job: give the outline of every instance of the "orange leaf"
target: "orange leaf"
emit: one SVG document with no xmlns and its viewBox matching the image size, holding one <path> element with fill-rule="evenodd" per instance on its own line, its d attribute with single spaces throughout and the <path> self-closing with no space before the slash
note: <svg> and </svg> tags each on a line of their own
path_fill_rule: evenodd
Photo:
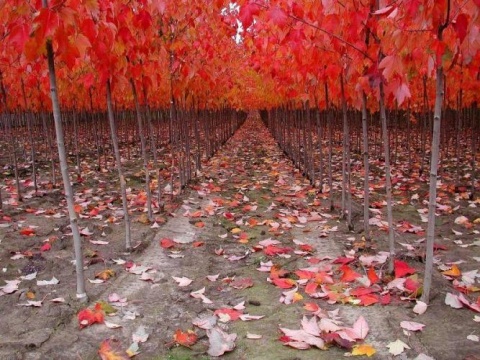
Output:
<svg viewBox="0 0 480 360">
<path fill-rule="evenodd" d="M 112 277 L 115 276 L 115 271 L 114 271 L 110 269 L 105 269 L 105 270 L 98 272 L 95 276 L 95 278 L 98 278 L 103 280 L 107 280 Z"/>
<path fill-rule="evenodd" d="M 101 359 L 102 360 L 128 360 L 129 358 L 126 353 L 126 352 L 121 349 L 119 341 L 115 339 L 105 339 L 101 344 L 98 353 Z"/>
<path fill-rule="evenodd" d="M 461 271 L 456 264 L 453 264 L 450 270 L 444 271 L 442 273 L 443 275 L 455 277 L 461 276 Z"/>
<path fill-rule="evenodd" d="M 303 307 L 304 309 L 308 311 L 315 312 L 321 309 L 320 308 L 316 303 L 305 303 Z"/>
<path fill-rule="evenodd" d="M 343 282 L 351 282 L 360 277 L 362 276 L 360 274 L 356 272 L 347 265 L 342 265 L 340 268 L 341 271 L 343 271 L 343 274 L 340 280 Z"/>
<path fill-rule="evenodd" d="M 192 243 L 193 247 L 200 247 L 204 245 L 204 242 L 202 241 L 196 241 Z"/>
<path fill-rule="evenodd" d="M 370 267 L 367 272 L 367 276 L 371 283 L 374 284 L 379 282 L 380 280 L 380 279 L 376 273 L 373 267 Z"/>
<path fill-rule="evenodd" d="M 361 344 L 359 345 L 354 345 L 352 352 L 352 355 L 366 355 L 369 357 L 375 354 L 376 352 L 375 348 L 372 346 L 368 344 Z"/>
<path fill-rule="evenodd" d="M 77 213 L 81 213 L 83 211 L 83 207 L 81 205 L 77 204 L 75 204 L 74 207 L 74 211 Z"/>
<path fill-rule="evenodd" d="M 176 331 L 174 335 L 174 341 L 178 344 L 187 347 L 189 347 L 193 345 L 197 342 L 197 336 L 195 332 L 191 330 L 187 330 L 186 332 L 182 332 L 180 329 L 176 330 Z"/>
<path fill-rule="evenodd" d="M 201 228 L 205 227 L 205 223 L 201 221 L 195 223 L 195 227 L 200 228 Z"/>
<path fill-rule="evenodd" d="M 276 279 L 272 279 L 273 283 L 278 287 L 282 288 L 283 289 L 288 289 L 293 287 L 296 283 L 293 279 L 283 278 L 274 278 Z"/>
<path fill-rule="evenodd" d="M 360 301 L 361 299 L 361 304 L 364 306 L 368 306 L 378 302 L 379 300 L 377 295 L 373 294 L 367 294 L 365 295 L 359 296 Z"/>
<path fill-rule="evenodd" d="M 271 267 L 270 272 L 270 278 L 273 279 L 284 277 L 288 274 L 288 271 L 287 271 L 283 269 L 278 265 L 275 265 Z"/>
</svg>

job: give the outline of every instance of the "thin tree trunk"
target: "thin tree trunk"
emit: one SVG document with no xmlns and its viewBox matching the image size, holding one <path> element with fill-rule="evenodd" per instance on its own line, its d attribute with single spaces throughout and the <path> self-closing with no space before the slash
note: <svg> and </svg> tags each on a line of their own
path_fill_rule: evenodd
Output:
<svg viewBox="0 0 480 360">
<path fill-rule="evenodd" d="M 341 84 L 341 94 L 343 122 L 343 143 L 342 166 L 342 208 L 343 216 L 346 217 L 348 229 L 351 231 L 353 230 L 352 217 L 351 185 L 350 176 L 350 140 L 349 127 L 347 115 L 347 106 L 344 88 L 344 79 L 342 74 L 340 78 Z"/>
<path fill-rule="evenodd" d="M 131 248 L 131 239 L 130 222 L 130 218 L 128 210 L 128 205 L 126 191 L 126 183 L 122 168 L 120 152 L 119 149 L 117 132 L 114 118 L 112 102 L 111 96 L 111 92 L 110 81 L 107 81 L 107 105 L 108 117 L 111 133 L 111 137 L 114 150 L 115 161 L 120 181 L 121 194 L 122 198 L 122 204 L 124 213 L 125 231 L 125 247 L 128 252 Z"/>
<path fill-rule="evenodd" d="M 136 88 L 133 79 L 134 78 L 130 78 L 130 82 L 132 89 L 134 100 L 136 112 L 138 126 L 138 130 L 141 144 L 141 149 L 146 180 L 147 209 L 147 213 L 149 221 L 153 221 L 152 202 L 151 192 L 150 187 L 150 177 L 148 165 L 148 155 L 146 149 L 146 143 L 143 128 L 143 121 L 141 115 Z"/>
<path fill-rule="evenodd" d="M 49 39 L 46 45 L 48 66 L 49 72 L 50 89 L 57 141 L 57 144 L 59 156 L 60 166 L 64 187 L 73 238 L 75 254 L 75 262 L 77 277 L 77 292 L 76 297 L 81 302 L 86 302 L 88 299 L 85 289 L 82 248 L 81 240 L 77 222 L 77 216 L 74 209 L 74 205 L 73 192 L 68 172 L 68 167 L 63 135 L 62 122 L 58 98 L 55 72 L 53 46 Z M 44 8 L 48 7 L 47 0 L 42 0 L 42 4 Z"/>
<path fill-rule="evenodd" d="M 389 261 L 388 271 L 393 273 L 394 267 L 395 248 L 394 235 L 393 221 L 392 208 L 392 189 L 391 178 L 390 155 L 390 148 L 388 132 L 387 127 L 387 122 L 384 101 L 384 94 L 383 83 L 380 83 L 380 113 L 382 129 L 382 135 L 384 147 L 385 166 L 386 184 L 385 183 L 386 189 L 387 215 L 388 229 L 388 240 L 390 256 Z"/>
<path fill-rule="evenodd" d="M 24 101 L 25 108 L 27 119 L 27 124 L 29 136 L 29 140 L 31 145 L 31 151 L 32 171 L 32 175 L 34 186 L 35 194 L 37 194 L 38 190 L 37 178 L 36 165 L 36 156 L 35 143 L 33 135 L 32 122 L 32 118 L 33 114 L 28 111 L 28 104 L 26 96 L 24 82 L 22 78 L 21 82 L 22 94 Z"/>
<path fill-rule="evenodd" d="M 364 91 L 362 91 L 362 122 L 363 144 L 363 151 L 364 173 L 364 209 L 363 213 L 364 217 L 364 233 L 366 238 L 369 239 L 370 238 L 369 225 L 369 164 L 368 141 L 367 106 L 367 102 L 366 95 Z"/>
<path fill-rule="evenodd" d="M 332 113 L 330 107 L 328 92 L 328 86 L 326 81 L 325 84 L 325 91 L 326 109 L 327 113 L 328 133 L 329 150 L 328 153 L 328 174 L 329 196 L 329 205 L 330 211 L 334 211 L 333 187 L 332 163 L 333 143 L 333 126 Z"/>
</svg>

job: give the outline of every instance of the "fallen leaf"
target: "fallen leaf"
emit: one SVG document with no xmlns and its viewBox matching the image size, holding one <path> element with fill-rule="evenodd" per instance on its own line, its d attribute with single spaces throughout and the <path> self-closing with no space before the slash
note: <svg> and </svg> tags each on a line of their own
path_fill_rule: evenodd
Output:
<svg viewBox="0 0 480 360">
<path fill-rule="evenodd" d="M 361 340 L 365 339 L 369 331 L 369 327 L 368 324 L 363 316 L 359 316 L 359 317 L 352 326 L 357 335 L 357 339 L 361 339 Z"/>
<path fill-rule="evenodd" d="M 146 331 L 145 327 L 141 325 L 137 329 L 132 335 L 132 341 L 136 343 L 143 343 L 147 341 L 149 336 L 149 335 Z"/>
<path fill-rule="evenodd" d="M 251 333 L 247 332 L 246 337 L 248 339 L 252 339 L 256 340 L 257 339 L 261 339 L 262 337 L 262 335 L 256 334 Z"/>
<path fill-rule="evenodd" d="M 104 321 L 104 313 L 100 308 L 99 306 L 95 306 L 93 310 L 88 308 L 84 309 L 79 312 L 77 316 L 79 323 L 81 329 L 87 326 L 89 326 L 95 323 L 103 323 Z"/>
<path fill-rule="evenodd" d="M 399 260 L 395 260 L 394 263 L 395 278 L 399 278 L 415 273 L 416 271 L 415 269 L 411 267 L 405 262 Z"/>
<path fill-rule="evenodd" d="M 174 335 L 174 341 L 178 344 L 186 347 L 190 347 L 196 343 L 198 339 L 197 335 L 196 334 L 193 330 L 188 330 L 184 332 L 179 329 L 177 329 Z"/>
<path fill-rule="evenodd" d="M 426 312 L 428 305 L 425 303 L 421 301 L 417 300 L 416 303 L 416 304 L 413 309 L 413 313 L 414 312 L 420 315 Z"/>
<path fill-rule="evenodd" d="M 467 339 L 475 342 L 479 342 L 480 340 L 479 336 L 471 334 L 472 335 L 469 335 L 468 334 Z"/>
<path fill-rule="evenodd" d="M 242 312 L 234 309 L 228 308 L 223 308 L 215 311 L 214 314 L 218 316 L 219 317 L 219 321 L 223 322 L 234 321 L 239 319 L 242 314 Z"/>
<path fill-rule="evenodd" d="M 391 342 L 387 345 L 386 345 L 389 349 L 389 353 L 396 356 L 404 352 L 405 349 L 410 349 L 410 347 L 402 341 L 398 339 L 396 341 L 392 342 Z"/>
<path fill-rule="evenodd" d="M 178 284 L 178 286 L 183 287 L 190 285 L 193 281 L 193 280 L 186 277 L 178 277 L 172 276 L 172 277 Z"/>
<path fill-rule="evenodd" d="M 354 345 L 353 349 L 351 353 L 351 354 L 355 356 L 366 355 L 369 357 L 375 354 L 376 352 L 375 348 L 371 345 L 367 344 L 361 344 L 359 345 Z"/>
<path fill-rule="evenodd" d="M 59 280 L 54 277 L 53 276 L 51 280 L 37 280 L 37 286 L 44 286 L 51 285 L 55 285 L 59 283 Z"/>
<path fill-rule="evenodd" d="M 422 331 L 425 326 L 425 325 L 420 323 L 409 321 L 402 321 L 400 324 L 401 327 L 406 330 L 413 331 Z"/>
<path fill-rule="evenodd" d="M 167 249 L 171 248 L 175 246 L 175 242 L 171 239 L 167 238 L 164 238 L 159 241 L 161 247 L 165 249 Z"/>
<path fill-rule="evenodd" d="M 110 278 L 115 276 L 115 271 L 110 269 L 106 269 L 102 271 L 101 271 L 96 274 L 95 273 L 95 278 L 102 279 L 102 280 L 106 280 L 110 279 Z"/>
<path fill-rule="evenodd" d="M 216 316 L 209 315 L 205 316 L 196 318 L 192 321 L 193 325 L 206 330 L 211 329 L 216 325 L 217 321 L 218 318 Z"/>
<path fill-rule="evenodd" d="M 444 275 L 453 277 L 457 277 L 462 275 L 462 274 L 460 270 L 456 264 L 453 264 L 450 270 L 444 271 L 441 273 Z"/>
<path fill-rule="evenodd" d="M 98 351 L 99 357 L 100 355 L 101 360 L 128 360 L 129 358 L 126 353 L 126 352 L 121 349 L 121 345 L 119 341 L 115 339 L 107 339 L 102 342 Z"/>
<path fill-rule="evenodd" d="M 140 353 L 139 349 L 139 345 L 137 342 L 133 342 L 126 351 L 127 354 L 129 358 L 134 357 L 134 356 L 139 354 Z"/>
<path fill-rule="evenodd" d="M 458 298 L 459 297 L 455 295 L 447 292 L 445 300 L 445 304 L 450 306 L 453 308 L 458 309 L 463 308 L 463 305 Z"/>
<path fill-rule="evenodd" d="M 235 347 L 235 341 L 238 335 L 234 333 L 228 334 L 223 331 L 217 327 L 213 327 L 215 328 L 207 330 L 207 335 L 209 339 L 209 345 L 208 354 L 211 356 L 220 356 L 227 352 L 232 351 Z"/>
<path fill-rule="evenodd" d="M 122 325 L 116 324 L 108 321 L 104 321 L 105 326 L 111 329 L 116 329 L 122 327 Z"/>
</svg>

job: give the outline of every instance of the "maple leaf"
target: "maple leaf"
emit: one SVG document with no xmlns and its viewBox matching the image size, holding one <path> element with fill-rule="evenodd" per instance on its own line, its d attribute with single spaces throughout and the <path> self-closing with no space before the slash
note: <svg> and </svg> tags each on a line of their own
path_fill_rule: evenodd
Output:
<svg viewBox="0 0 480 360">
<path fill-rule="evenodd" d="M 101 360 L 126 360 L 131 359 L 127 355 L 125 351 L 121 349 L 121 345 L 119 341 L 115 339 L 107 339 L 102 342 L 98 351 L 99 357 L 100 355 Z"/>
<path fill-rule="evenodd" d="M 467 35 L 467 31 L 469 20 L 467 15 L 463 13 L 460 13 L 452 24 L 453 27 L 460 41 L 460 43 L 462 43 Z"/>
<path fill-rule="evenodd" d="M 278 7 L 276 6 L 271 8 L 270 9 L 267 14 L 267 16 L 273 24 L 280 26 L 284 26 L 287 22 L 288 18 L 284 11 Z"/>
<path fill-rule="evenodd" d="M 400 354 L 404 352 L 405 349 L 410 349 L 410 347 L 402 341 L 398 339 L 396 341 L 392 342 L 391 342 L 386 346 L 389 348 L 389 352 L 395 356 Z"/>
<path fill-rule="evenodd" d="M 167 238 L 162 238 L 159 243 L 162 248 L 167 249 L 171 248 L 175 246 L 175 242 L 171 239 Z"/>
<path fill-rule="evenodd" d="M 228 308 L 223 308 L 215 311 L 214 314 L 218 316 L 222 322 L 234 321 L 239 319 L 242 314 L 242 312 L 234 309 Z"/>
<path fill-rule="evenodd" d="M 295 280 L 287 278 L 275 278 L 271 281 L 278 287 L 284 289 L 289 289 L 295 286 L 296 284 Z"/>
<path fill-rule="evenodd" d="M 375 354 L 376 352 L 375 348 L 371 345 L 367 344 L 361 344 L 359 345 L 354 345 L 351 354 L 357 356 L 366 355 L 369 357 Z"/>
<path fill-rule="evenodd" d="M 453 264 L 450 270 L 444 271 L 441 273 L 444 275 L 454 277 L 458 277 L 462 275 L 462 274 L 460 270 L 456 264 Z"/>
<path fill-rule="evenodd" d="M 23 228 L 25 229 L 20 230 L 20 234 L 26 236 L 34 236 L 35 234 L 35 230 L 29 227 L 27 228 Z"/>
<path fill-rule="evenodd" d="M 238 335 L 234 333 L 228 334 L 223 331 L 218 327 L 215 327 L 207 330 L 207 335 L 209 339 L 209 345 L 208 354 L 211 356 L 220 356 L 227 352 L 232 351 L 235 347 L 235 341 Z"/>
<path fill-rule="evenodd" d="M 340 281 L 345 282 L 351 282 L 362 276 L 360 274 L 356 272 L 347 265 L 342 265 L 340 268 L 340 269 L 343 273 L 341 278 Z"/>
<path fill-rule="evenodd" d="M 196 343 L 198 339 L 197 335 L 196 334 L 193 330 L 190 330 L 190 329 L 185 332 L 184 332 L 179 329 L 178 328 L 175 332 L 174 337 L 174 341 L 178 344 L 186 347 L 190 347 Z"/>
<path fill-rule="evenodd" d="M 79 323 L 81 329 L 85 327 L 89 326 L 95 323 L 103 323 L 104 321 L 104 313 L 100 306 L 99 307 L 97 303 L 95 307 L 93 310 L 89 308 L 84 309 L 79 312 L 77 316 Z"/>
<path fill-rule="evenodd" d="M 367 276 L 371 283 L 374 284 L 378 283 L 380 280 L 380 279 L 376 273 L 373 267 L 370 267 L 367 272 Z"/>
<path fill-rule="evenodd" d="M 243 27 L 246 29 L 250 27 L 250 26 L 253 22 L 253 16 L 258 15 L 260 11 L 260 7 L 257 4 L 253 3 L 249 3 L 240 7 L 239 15 L 239 19 L 242 23 Z"/>
<path fill-rule="evenodd" d="M 95 278 L 98 278 L 103 280 L 107 280 L 114 276 L 115 276 L 115 271 L 110 269 L 106 269 L 102 271 L 101 271 L 96 274 L 95 273 Z"/>
<path fill-rule="evenodd" d="M 404 276 L 415 273 L 416 271 L 415 269 L 410 267 L 407 263 L 399 260 L 394 260 L 394 265 L 395 277 L 398 278 L 404 277 Z"/>
</svg>

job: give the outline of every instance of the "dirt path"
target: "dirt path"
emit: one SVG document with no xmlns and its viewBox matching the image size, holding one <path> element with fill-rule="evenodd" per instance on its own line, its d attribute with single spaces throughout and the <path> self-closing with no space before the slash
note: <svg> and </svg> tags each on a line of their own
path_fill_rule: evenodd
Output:
<svg viewBox="0 0 480 360">
<path fill-rule="evenodd" d="M 361 306 L 356 298 L 344 296 L 351 289 L 361 288 L 366 277 L 340 283 L 339 278 L 346 273 L 334 259 L 345 259 L 346 245 L 361 235 L 348 233 L 336 213 L 329 213 L 321 197 L 292 167 L 258 118 L 250 117 L 245 124 L 203 170 L 203 179 L 194 185 L 183 206 L 158 231 L 154 240 L 134 265 L 126 263 L 126 269 L 97 297 L 108 303 L 114 293 L 127 300 L 108 321 L 122 326 L 114 330 L 102 324 L 95 324 L 80 330 L 77 318 L 58 325 L 47 334 L 26 334 L 24 341 L 30 336 L 31 347 L 11 354 L 3 353 L 1 359 L 97 359 L 101 341 L 115 337 L 119 349 L 125 350 L 133 343 L 132 334 L 142 338 L 142 326 L 149 339 L 139 343 L 137 359 L 209 359 L 209 341 L 206 331 L 192 324 L 199 317 L 216 323 L 215 327 L 227 334 L 236 334 L 235 349 L 224 354 L 225 359 L 303 359 L 341 359 L 362 344 L 371 345 L 376 351 L 372 359 L 394 359 L 386 345 L 399 339 L 410 347 L 396 359 L 445 359 L 475 359 L 474 355 L 480 353 L 479 344 L 466 339 L 466 335 L 480 333 L 480 324 L 473 321 L 474 313 L 466 309 L 456 310 L 444 305 L 444 294 L 435 298 L 426 314 L 418 316 L 412 312 L 414 301 L 400 301 L 400 294 L 393 293 L 390 305 Z M 368 324 L 369 332 L 349 341 L 332 335 L 325 335 L 326 330 L 335 333 L 352 327 L 362 316 Z M 297 347 L 316 344 L 324 350 L 311 346 L 309 350 L 299 350 L 282 344 L 280 328 L 298 330 L 305 315 L 310 336 L 283 338 L 284 343 Z M 173 336 L 177 330 L 195 332 L 199 340 L 190 348 L 176 345 Z M 414 321 L 427 325 L 422 332 L 403 332 L 400 321 Z M 359 251 L 348 265 L 362 276 L 364 269 L 357 262 L 359 255 L 377 255 Z M 192 283 L 180 287 L 172 277 L 192 279 Z M 384 280 L 375 292 L 377 299 L 388 284 Z M 316 284 L 307 291 L 306 285 L 312 284 L 311 274 L 318 274 Z M 202 301 L 200 294 L 193 298 L 191 293 L 205 288 Z M 31 341 L 34 336 L 44 336 L 41 341 Z M 335 294 L 343 294 L 343 299 L 334 300 Z M 446 286 L 446 281 L 437 277 L 437 281 Z M 261 339 L 250 339 L 253 335 L 260 335 Z M 323 336 L 311 335 L 318 330 Z M 244 319 L 234 319 L 242 313 Z"/>
</svg>

